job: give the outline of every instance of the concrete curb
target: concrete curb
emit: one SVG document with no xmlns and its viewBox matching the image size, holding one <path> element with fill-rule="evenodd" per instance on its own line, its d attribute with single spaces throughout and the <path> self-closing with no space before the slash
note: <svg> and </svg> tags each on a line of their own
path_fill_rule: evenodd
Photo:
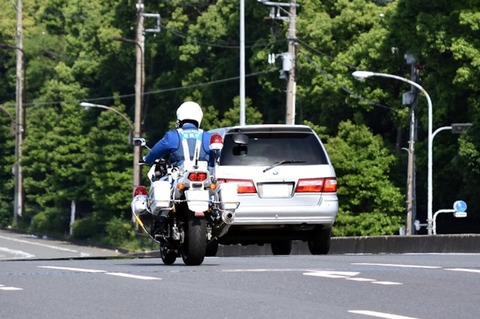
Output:
<svg viewBox="0 0 480 319">
<path fill-rule="evenodd" d="M 457 235 L 425 235 L 403 236 L 376 236 L 354 237 L 334 237 L 331 241 L 331 246 L 329 254 L 359 254 L 404 253 L 480 253 L 480 234 L 459 234 Z M 218 258 L 219 257 L 257 255 L 272 255 L 270 245 L 266 244 L 262 246 L 256 245 L 243 246 L 239 245 L 230 245 L 226 246 L 220 245 L 217 254 Z M 292 255 L 310 255 L 306 242 L 298 242 L 296 241 L 292 243 Z"/>
</svg>

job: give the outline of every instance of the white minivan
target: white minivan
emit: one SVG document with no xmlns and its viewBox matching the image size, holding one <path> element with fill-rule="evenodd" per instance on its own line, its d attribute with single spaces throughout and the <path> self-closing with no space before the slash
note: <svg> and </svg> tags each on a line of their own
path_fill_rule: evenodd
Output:
<svg viewBox="0 0 480 319">
<path fill-rule="evenodd" d="M 274 255 L 287 255 L 291 253 L 292 240 L 306 241 L 312 254 L 327 254 L 330 248 L 331 228 L 335 221 L 338 211 L 337 182 L 334 168 L 320 139 L 310 127 L 303 125 L 264 124 L 229 127 L 214 129 L 209 132 L 221 134 L 224 144 L 216 172 L 218 183 L 236 183 L 238 187 L 238 197 L 240 204 L 235 214 L 235 219 L 227 234 L 218 239 L 218 243 L 225 245 L 234 244 L 248 245 L 253 244 L 270 244 Z"/>
</svg>

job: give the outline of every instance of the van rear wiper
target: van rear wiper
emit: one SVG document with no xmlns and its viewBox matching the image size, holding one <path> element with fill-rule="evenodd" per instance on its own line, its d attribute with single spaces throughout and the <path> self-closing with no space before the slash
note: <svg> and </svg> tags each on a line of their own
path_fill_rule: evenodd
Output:
<svg viewBox="0 0 480 319">
<path fill-rule="evenodd" d="M 306 161 L 296 160 L 284 160 L 276 162 L 263 170 L 263 172 L 265 172 L 277 166 L 279 166 L 285 164 L 292 164 L 299 163 L 303 163 Z"/>
</svg>

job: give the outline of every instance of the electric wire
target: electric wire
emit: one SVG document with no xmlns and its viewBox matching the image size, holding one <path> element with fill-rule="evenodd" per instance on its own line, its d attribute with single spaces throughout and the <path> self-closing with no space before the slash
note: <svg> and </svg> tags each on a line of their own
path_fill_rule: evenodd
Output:
<svg viewBox="0 0 480 319">
<path fill-rule="evenodd" d="M 114 98 L 123 99 L 132 97 L 136 96 L 134 92 L 129 94 L 124 94 L 116 96 L 107 96 L 101 97 L 76 100 L 44 102 L 34 102 L 24 103 L 24 106 L 30 106 L 31 109 L 37 107 L 42 106 L 59 105 L 57 104 L 68 103 L 77 104 L 81 101 L 90 102 L 96 102 L 116 99 Z M 193 84 L 179 87 L 169 88 L 145 92 L 141 96 L 153 95 L 182 90 L 184 90 L 226 82 L 238 80 L 241 76 L 237 76 L 233 77 L 227 78 L 206 82 Z M 269 69 L 265 70 L 244 75 L 246 77 L 252 77 L 277 71 L 274 67 Z"/>
<path fill-rule="evenodd" d="M 351 90 L 345 87 L 340 84 L 328 73 L 322 69 L 314 62 L 312 58 L 299 50 L 298 52 L 301 56 L 305 57 L 309 64 L 313 66 L 318 73 L 319 73 L 329 81 L 333 83 L 338 86 L 341 90 L 347 93 L 351 96 L 365 102 L 369 105 L 376 106 L 387 109 L 393 111 L 397 111 L 397 109 L 392 107 L 387 106 L 373 101 L 363 97 L 362 96 L 357 94 Z"/>
</svg>

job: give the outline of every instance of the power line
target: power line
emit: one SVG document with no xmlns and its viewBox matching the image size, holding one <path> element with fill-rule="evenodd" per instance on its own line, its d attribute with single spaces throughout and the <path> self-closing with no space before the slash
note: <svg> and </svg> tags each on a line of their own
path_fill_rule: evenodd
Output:
<svg viewBox="0 0 480 319">
<path fill-rule="evenodd" d="M 161 23 L 161 27 L 167 31 L 180 38 L 193 41 L 192 42 L 192 44 L 221 48 L 230 49 L 239 49 L 241 45 L 235 44 L 230 45 L 228 44 L 221 44 L 208 42 L 199 40 L 195 37 L 193 37 L 180 31 L 174 29 L 168 28 L 165 24 Z M 249 45 L 244 46 L 247 48 L 251 48 L 255 46 L 256 42 L 262 39 L 261 37 L 261 39 L 253 41 L 252 40 Z M 283 42 L 287 41 L 284 39 L 280 39 L 282 40 L 277 40 L 274 42 Z"/>
<path fill-rule="evenodd" d="M 332 60 L 338 63 L 348 67 L 351 69 L 356 70 L 358 69 L 358 67 L 353 65 L 342 62 L 340 62 L 334 57 L 328 54 L 323 52 L 318 49 L 313 47 L 304 41 L 300 39 L 296 38 L 298 39 L 296 40 L 304 46 L 311 50 Z"/>
<path fill-rule="evenodd" d="M 135 92 L 130 94 L 125 94 L 117 96 L 109 96 L 78 100 L 66 101 L 40 102 L 33 102 L 23 104 L 26 106 L 31 106 L 31 108 L 42 106 L 55 105 L 67 102 L 68 103 L 77 104 L 81 101 L 92 102 L 96 102 L 115 99 L 116 98 L 126 98 L 135 97 Z M 226 78 L 212 81 L 194 84 L 189 85 L 180 87 L 169 88 L 151 91 L 142 93 L 144 95 L 152 95 L 175 91 L 184 90 L 226 82 L 237 80 L 241 77 L 236 76 L 234 77 Z M 244 76 L 248 77 L 252 77 L 276 71 L 275 67 L 267 70 L 251 73 Z"/>
<path fill-rule="evenodd" d="M 351 96 L 360 100 L 367 102 L 369 105 L 376 106 L 390 110 L 395 112 L 398 109 L 381 104 L 375 102 L 366 98 L 362 97 L 362 96 L 357 94 L 351 90 L 345 87 L 340 84 L 329 74 L 325 71 L 320 68 L 309 56 L 300 51 L 299 50 L 300 55 L 304 56 L 310 64 L 311 65 L 324 77 L 331 82 L 332 82 L 339 87 L 345 92 L 349 94 Z"/>
</svg>

